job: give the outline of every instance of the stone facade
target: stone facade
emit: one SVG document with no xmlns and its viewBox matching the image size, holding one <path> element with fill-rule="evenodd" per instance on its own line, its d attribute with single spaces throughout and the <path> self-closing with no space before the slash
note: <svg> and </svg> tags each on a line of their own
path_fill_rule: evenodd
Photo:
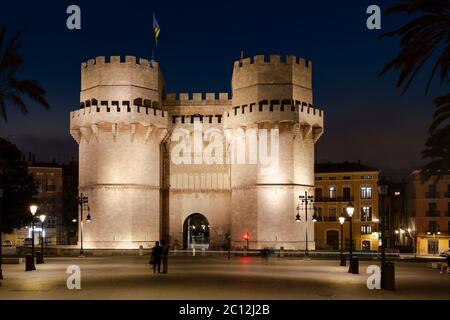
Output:
<svg viewBox="0 0 450 320">
<path fill-rule="evenodd" d="M 84 225 L 84 244 L 86 248 L 135 248 L 141 245 L 148 247 L 157 239 L 169 239 L 172 247 L 181 248 L 186 245 L 186 221 L 195 212 L 207 218 L 210 238 L 209 247 L 213 249 L 224 246 L 226 234 L 231 234 L 231 243 L 234 248 L 243 248 L 246 244 L 242 235 L 249 234 L 249 249 L 283 246 L 288 249 L 301 249 L 305 247 L 305 228 L 308 227 L 308 247 L 314 249 L 314 225 L 310 218 L 308 224 L 295 222 L 295 218 L 298 196 L 306 191 L 312 194 L 314 190 L 314 145 L 323 132 L 323 112 L 313 107 L 312 80 L 312 63 L 290 55 L 282 62 L 279 55 L 271 55 L 267 62 L 263 55 L 236 61 L 233 68 L 231 97 L 226 93 L 163 94 L 164 82 L 158 62 L 143 59 L 112 57 L 107 61 L 103 56 L 81 64 L 81 105 L 79 110 L 71 112 L 70 132 L 79 145 L 80 180 L 78 189 L 89 197 L 92 222 Z M 223 155 L 224 161 L 208 161 L 203 154 L 214 142 L 220 142 L 222 147 L 215 149 L 214 156 Z M 258 149 L 258 156 L 252 149 L 253 144 L 269 146 L 271 163 L 259 161 L 264 157 Z M 190 138 L 191 143 L 180 152 L 180 142 Z M 269 132 L 265 141 L 261 137 L 260 132 Z M 275 152 L 279 155 L 276 167 L 273 162 Z"/>
</svg>

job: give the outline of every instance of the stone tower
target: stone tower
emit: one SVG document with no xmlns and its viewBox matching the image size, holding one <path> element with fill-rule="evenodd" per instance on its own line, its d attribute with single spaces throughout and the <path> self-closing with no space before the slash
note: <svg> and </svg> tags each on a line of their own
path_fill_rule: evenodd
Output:
<svg viewBox="0 0 450 320">
<path fill-rule="evenodd" d="M 135 57 L 127 56 L 123 62 L 119 57 L 113 56 L 107 62 L 102 56 L 81 65 L 81 109 L 71 113 L 70 133 L 79 144 L 79 192 L 88 196 L 90 209 L 92 213 L 92 222 L 84 224 L 84 243 L 86 248 L 132 248 L 160 239 L 160 161 L 159 144 L 167 132 L 167 113 L 161 109 L 161 99 L 163 87 L 163 78 L 157 62 L 140 59 L 138 64 Z"/>
<path fill-rule="evenodd" d="M 250 248 L 279 247 L 294 249 L 304 248 L 306 244 L 305 228 L 308 228 L 308 244 L 310 249 L 314 249 L 314 228 L 312 220 L 313 211 L 310 207 L 307 225 L 303 214 L 302 223 L 295 223 L 295 214 L 299 201 L 299 195 L 303 195 L 306 190 L 312 196 L 314 191 L 314 144 L 323 132 L 323 119 L 321 111 L 313 108 L 312 77 L 312 62 L 293 56 L 287 56 L 283 63 L 278 55 L 271 55 L 269 61 L 265 61 L 265 56 L 256 56 L 252 59 L 248 58 L 235 62 L 232 79 L 232 107 L 226 111 L 224 125 L 226 129 L 231 129 L 236 140 L 245 140 L 247 148 L 246 157 L 252 157 L 248 147 L 261 139 L 260 132 L 266 131 L 268 146 L 272 145 L 271 153 L 278 153 L 273 147 L 279 145 L 278 160 L 273 159 L 270 165 L 258 159 L 257 165 L 245 164 L 233 164 L 231 171 L 231 227 L 233 239 L 242 240 L 244 234 L 248 233 L 251 241 Z M 257 139 L 250 142 L 249 130 L 257 133 Z M 304 212 L 304 207 L 300 206 L 300 210 Z"/>
</svg>

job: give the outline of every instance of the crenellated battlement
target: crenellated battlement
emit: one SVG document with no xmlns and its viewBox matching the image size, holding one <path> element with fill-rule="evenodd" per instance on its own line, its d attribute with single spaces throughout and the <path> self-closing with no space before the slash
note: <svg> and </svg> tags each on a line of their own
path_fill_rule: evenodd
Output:
<svg viewBox="0 0 450 320">
<path fill-rule="evenodd" d="M 268 60 L 264 55 L 258 55 L 251 58 L 246 58 L 235 62 L 234 65 L 232 78 L 233 104 L 238 105 L 246 103 L 248 101 L 254 101 L 278 99 L 281 97 L 313 103 L 312 98 L 312 62 L 292 55 L 287 56 L 282 60 L 280 55 L 270 55 Z"/>
<path fill-rule="evenodd" d="M 167 111 L 151 107 L 140 105 L 136 105 L 129 101 L 123 101 L 119 103 L 116 101 L 109 101 L 100 105 L 93 105 L 81 108 L 70 113 L 70 126 L 71 130 L 106 123 L 122 123 L 126 124 L 139 123 L 148 126 L 154 126 L 160 128 L 166 128 L 168 124 L 169 119 Z"/>
<path fill-rule="evenodd" d="M 284 60 L 282 60 L 282 56 L 273 54 L 268 56 L 262 55 L 256 55 L 251 58 L 245 58 L 234 62 L 234 68 L 240 68 L 245 67 L 251 65 L 267 66 L 274 65 L 296 65 L 308 68 L 312 67 L 312 61 L 304 59 L 304 58 L 293 55 L 288 55 L 284 57 Z"/>
<path fill-rule="evenodd" d="M 228 104 L 230 101 L 229 93 L 225 92 L 219 93 L 178 93 L 180 94 L 174 93 L 167 93 L 164 98 L 163 104 L 172 106 L 175 105 L 205 105 Z"/>
<path fill-rule="evenodd" d="M 323 127 L 323 111 L 314 107 L 310 104 L 297 100 L 287 99 L 261 100 L 256 102 L 234 106 L 224 114 L 225 127 L 248 126 L 252 126 L 258 123 L 267 122 L 281 122 L 304 123 L 316 127 Z"/>
<path fill-rule="evenodd" d="M 161 71 L 159 65 L 156 61 L 150 61 L 141 57 L 138 62 L 135 56 L 127 56 L 123 57 L 117 56 L 112 56 L 107 58 L 102 55 L 81 64 L 81 84 L 80 101 L 85 101 L 92 98 L 99 100 L 130 100 L 137 96 L 152 100 L 161 101 L 164 83 Z"/>
<path fill-rule="evenodd" d="M 94 70 L 101 67 L 108 66 L 112 66 L 120 64 L 151 72 L 153 68 L 159 68 L 159 63 L 153 60 L 149 61 L 148 59 L 143 58 L 139 58 L 139 62 L 135 56 L 127 56 L 123 57 L 119 56 L 113 56 L 107 57 L 103 56 L 99 56 L 94 59 L 90 59 L 85 62 L 82 62 L 81 65 L 82 71 L 89 71 Z"/>
</svg>

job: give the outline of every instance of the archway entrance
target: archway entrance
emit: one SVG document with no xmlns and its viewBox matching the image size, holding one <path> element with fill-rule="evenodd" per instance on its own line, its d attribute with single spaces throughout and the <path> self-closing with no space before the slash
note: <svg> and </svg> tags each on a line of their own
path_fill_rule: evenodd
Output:
<svg viewBox="0 0 450 320">
<path fill-rule="evenodd" d="M 205 216 L 199 213 L 194 213 L 187 217 L 183 225 L 183 246 L 184 250 L 193 248 L 200 249 L 204 248 L 207 249 L 209 248 L 210 240 L 210 228 L 209 223 Z"/>
</svg>

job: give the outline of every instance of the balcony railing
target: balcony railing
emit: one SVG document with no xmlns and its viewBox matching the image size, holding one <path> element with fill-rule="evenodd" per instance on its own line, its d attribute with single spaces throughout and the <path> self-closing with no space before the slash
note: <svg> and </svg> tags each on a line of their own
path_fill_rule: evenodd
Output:
<svg viewBox="0 0 450 320">
<path fill-rule="evenodd" d="M 317 202 L 347 202 L 354 201 L 354 197 L 318 197 L 314 199 L 316 203 Z"/>
<path fill-rule="evenodd" d="M 432 198 L 438 198 L 440 197 L 440 193 L 436 192 L 426 192 L 425 196 L 427 196 L 425 197 L 429 199 Z"/>
<path fill-rule="evenodd" d="M 440 212 L 438 211 L 431 211 L 427 210 L 426 212 L 426 216 L 429 217 L 438 217 L 440 216 Z"/>
<path fill-rule="evenodd" d="M 317 217 L 317 221 L 319 222 L 323 221 L 324 222 L 333 222 L 337 221 L 337 217 L 336 217 L 321 216 Z"/>
</svg>

